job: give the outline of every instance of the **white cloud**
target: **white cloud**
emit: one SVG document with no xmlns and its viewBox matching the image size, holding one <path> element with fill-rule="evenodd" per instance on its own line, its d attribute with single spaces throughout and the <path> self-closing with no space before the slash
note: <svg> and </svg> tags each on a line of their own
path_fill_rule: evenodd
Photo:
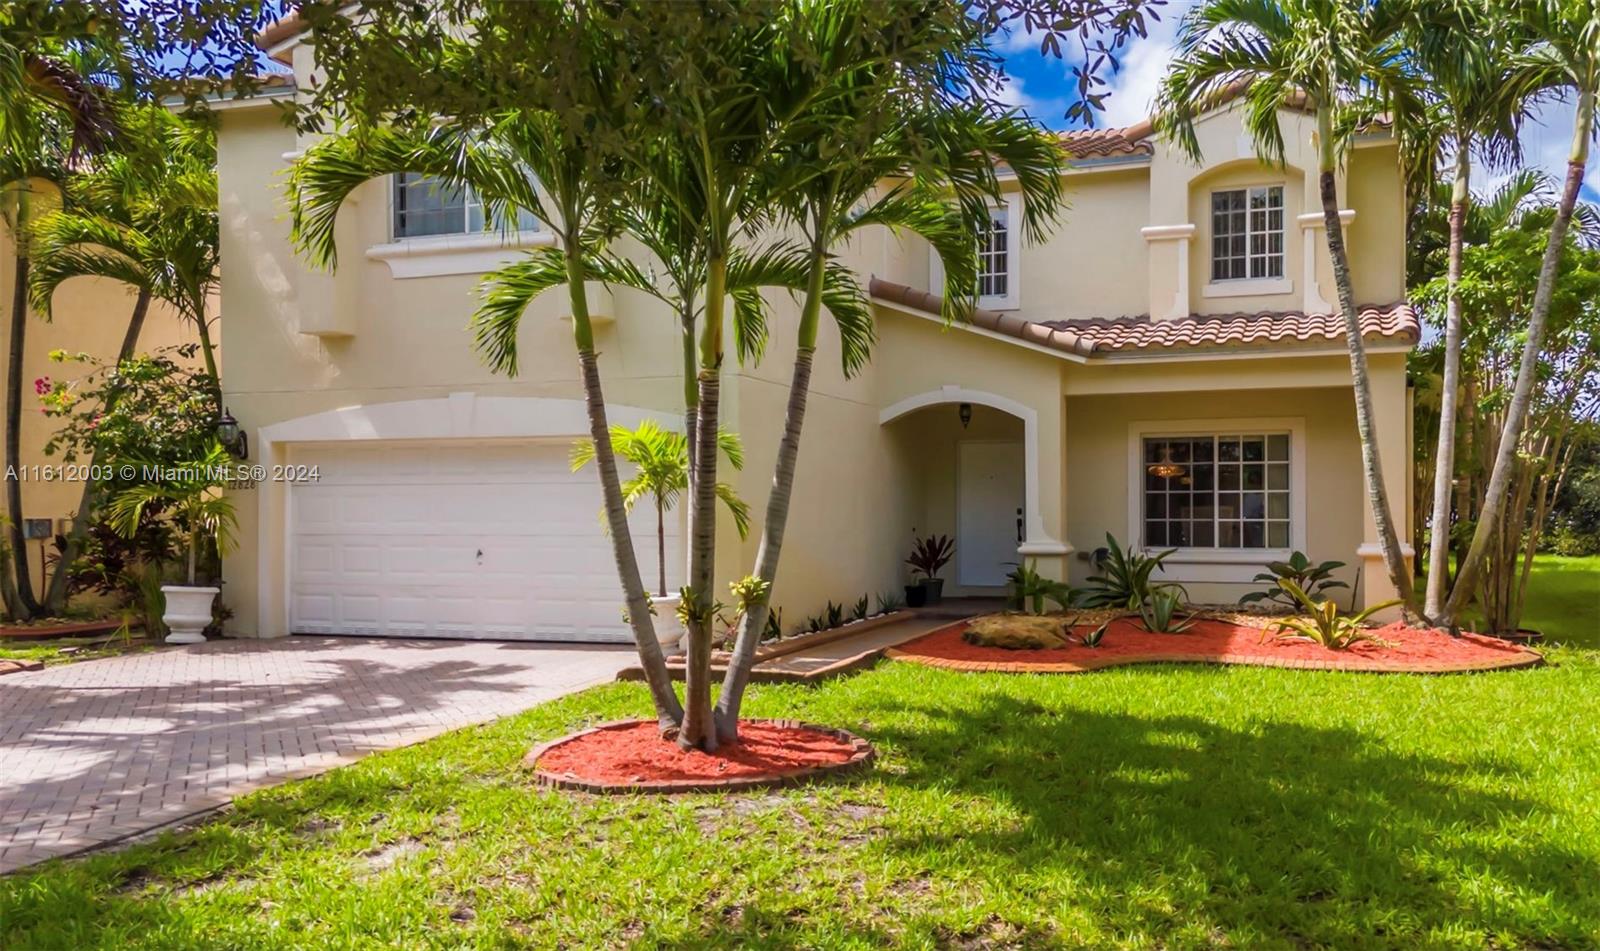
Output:
<svg viewBox="0 0 1600 951">
<path fill-rule="evenodd" d="M 1157 90 L 1174 55 L 1176 34 L 1180 20 L 1190 4 L 1176 0 L 1162 9 L 1162 18 L 1160 22 L 1147 21 L 1149 36 L 1133 39 L 1120 59 L 1120 71 L 1108 77 L 1112 93 L 1105 102 L 1106 110 L 1096 119 L 1097 125 L 1122 126 L 1140 121 L 1151 114 Z"/>
<path fill-rule="evenodd" d="M 1542 169 L 1558 184 L 1565 178 L 1576 116 L 1576 103 L 1570 100 L 1565 102 L 1547 102 L 1536 108 L 1524 125 L 1520 136 L 1525 166 Z M 1591 159 L 1585 172 L 1584 185 L 1585 198 L 1592 201 L 1600 200 L 1600 159 L 1591 146 Z M 1472 186 L 1476 190 L 1489 193 L 1506 180 L 1508 174 L 1491 172 L 1480 165 L 1473 168 Z"/>
</svg>

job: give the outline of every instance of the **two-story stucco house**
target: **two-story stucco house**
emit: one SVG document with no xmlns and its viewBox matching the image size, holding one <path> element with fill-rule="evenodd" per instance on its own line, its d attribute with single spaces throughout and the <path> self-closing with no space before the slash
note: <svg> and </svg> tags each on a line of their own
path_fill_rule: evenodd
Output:
<svg viewBox="0 0 1600 951">
<path fill-rule="evenodd" d="M 1205 162 L 1195 166 L 1152 137 L 1150 125 L 1063 135 L 1072 207 L 1048 241 L 1029 245 L 1017 235 L 1020 195 L 993 209 L 993 230 L 982 238 L 981 310 L 971 324 L 946 328 L 937 317 L 938 263 L 920 240 L 885 232 L 863 236 L 844 255 L 872 291 L 880 337 L 871 366 L 847 381 L 827 335 L 820 352 L 776 602 L 791 620 L 833 601 L 899 588 L 914 537 L 938 532 L 956 539 L 946 594 L 1000 594 L 1007 562 L 1035 558 L 1041 571 L 1081 582 L 1107 532 L 1152 549 L 1176 548 L 1165 573 L 1199 601 L 1234 601 L 1264 562 L 1300 548 L 1315 558 L 1344 560 L 1358 602 L 1389 594 L 1363 489 L 1349 369 L 1316 197 L 1312 118 L 1289 107 L 1280 114 L 1289 146 L 1285 168 L 1261 165 L 1226 105 L 1199 124 Z M 587 431 L 563 294 L 538 299 L 522 325 L 520 378 L 495 377 L 475 357 L 466 328 L 483 272 L 552 237 L 532 219 L 512 238 L 486 233 L 470 195 L 450 198 L 414 179 L 367 183 L 339 221 L 342 267 L 333 275 L 313 271 L 291 250 L 281 172 L 306 144 L 281 123 L 271 99 L 297 94 L 291 80 L 219 110 L 228 404 L 252 435 L 253 463 L 316 468 L 316 481 L 267 481 L 237 494 L 248 545 L 225 566 L 236 633 L 272 636 L 293 632 L 618 640 L 627 638 L 593 471 L 571 472 L 567 453 Z M 1419 328 L 1403 297 L 1404 198 L 1395 143 L 1378 129 L 1356 143 L 1339 183 L 1377 401 L 1381 454 L 1391 498 L 1408 507 L 1410 463 L 1405 359 Z M 601 365 L 613 421 L 653 418 L 675 427 L 682 411 L 677 325 L 655 301 L 629 290 L 594 287 Z M 773 344 L 761 365 L 726 368 L 724 423 L 746 441 L 747 466 L 724 474 L 761 513 L 780 430 L 797 307 L 776 294 Z M 726 580 L 750 571 L 760 524 L 746 541 L 722 525 L 717 568 Z M 313 54 L 289 29 L 268 37 L 270 52 L 306 83 Z M 641 516 L 635 540 L 646 579 L 654 576 L 653 520 Z M 683 577 L 681 524 L 668 546 L 668 581 Z"/>
</svg>

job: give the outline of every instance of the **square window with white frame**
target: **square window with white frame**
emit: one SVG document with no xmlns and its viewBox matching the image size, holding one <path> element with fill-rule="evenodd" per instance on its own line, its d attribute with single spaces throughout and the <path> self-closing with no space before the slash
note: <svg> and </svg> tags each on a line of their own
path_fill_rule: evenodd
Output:
<svg viewBox="0 0 1600 951">
<path fill-rule="evenodd" d="M 468 235 L 485 233 L 499 228 L 499 222 L 490 220 L 483 204 L 471 189 L 452 188 L 443 184 L 438 178 L 414 173 L 402 173 L 393 176 L 393 235 L 395 239 L 451 235 Z M 540 226 L 537 217 L 522 209 L 518 213 L 515 230 L 521 232 L 537 231 Z"/>
<path fill-rule="evenodd" d="M 1283 185 L 1271 185 L 1216 191 L 1211 194 L 1211 281 L 1216 282 L 1283 278 L 1284 272 L 1285 225 Z"/>
<path fill-rule="evenodd" d="M 1010 241 L 1011 227 L 1009 205 L 990 208 L 988 227 L 978 237 L 978 295 L 982 298 L 1007 298 L 1010 294 L 1010 256 L 1013 252 Z"/>
<path fill-rule="evenodd" d="M 1149 548 L 1211 549 L 1287 549 L 1291 547 L 1291 435 L 1283 432 L 1203 435 L 1144 436 L 1142 448 L 1143 471 L 1142 544 Z"/>
</svg>

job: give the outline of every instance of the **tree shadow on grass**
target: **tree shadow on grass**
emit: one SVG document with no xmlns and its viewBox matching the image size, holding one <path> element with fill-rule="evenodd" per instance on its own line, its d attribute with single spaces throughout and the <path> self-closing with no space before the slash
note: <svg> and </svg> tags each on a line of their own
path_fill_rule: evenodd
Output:
<svg viewBox="0 0 1600 951">
<path fill-rule="evenodd" d="M 903 858 L 955 849 L 976 856 L 976 874 L 1020 887 L 1070 880 L 1102 908 L 1162 935 L 1163 925 L 1232 936 L 1234 941 L 1340 946 L 1401 943 L 1434 934 L 1503 935 L 1564 946 L 1589 946 L 1600 914 L 1600 869 L 1591 856 L 1517 833 L 1543 831 L 1554 816 L 1543 804 L 1516 791 L 1525 778 L 1490 757 L 1447 759 L 1395 750 L 1356 729 L 1309 726 L 1270 716 L 1237 730 L 1199 717 L 1096 712 L 990 692 L 950 704 L 929 703 L 882 709 L 870 736 L 893 749 L 905 771 L 885 776 L 890 787 L 935 788 L 981 800 L 965 828 L 892 829 L 885 846 Z"/>
</svg>

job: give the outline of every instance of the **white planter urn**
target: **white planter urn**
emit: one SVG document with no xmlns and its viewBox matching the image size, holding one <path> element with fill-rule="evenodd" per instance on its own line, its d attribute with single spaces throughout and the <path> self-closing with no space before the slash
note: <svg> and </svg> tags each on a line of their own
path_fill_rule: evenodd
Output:
<svg viewBox="0 0 1600 951">
<path fill-rule="evenodd" d="M 170 631 L 164 643 L 173 644 L 196 644 L 205 642 L 204 629 L 212 623 L 212 603 L 221 590 L 217 586 L 203 586 L 163 585 L 161 589 L 165 597 L 165 610 L 163 621 Z"/>
<path fill-rule="evenodd" d="M 686 632 L 678 616 L 678 607 L 681 595 L 675 593 L 665 596 L 650 595 L 654 613 L 653 624 L 657 640 L 664 655 L 671 656 L 678 654 L 681 650 L 681 642 Z"/>
</svg>

